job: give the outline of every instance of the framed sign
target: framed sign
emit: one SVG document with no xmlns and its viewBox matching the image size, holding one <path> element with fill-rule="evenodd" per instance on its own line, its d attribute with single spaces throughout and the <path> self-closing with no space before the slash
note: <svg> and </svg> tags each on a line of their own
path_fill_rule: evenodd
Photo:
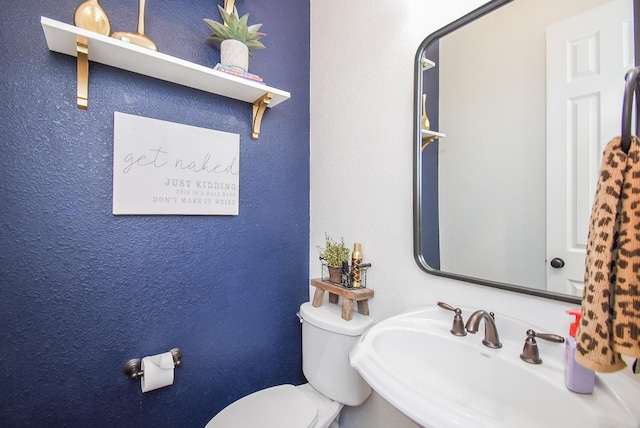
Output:
<svg viewBox="0 0 640 428">
<path fill-rule="evenodd" d="M 122 113 L 115 111 L 114 120 L 113 210 L 113 215 L 238 215 L 239 195 L 239 135 Z"/>
</svg>

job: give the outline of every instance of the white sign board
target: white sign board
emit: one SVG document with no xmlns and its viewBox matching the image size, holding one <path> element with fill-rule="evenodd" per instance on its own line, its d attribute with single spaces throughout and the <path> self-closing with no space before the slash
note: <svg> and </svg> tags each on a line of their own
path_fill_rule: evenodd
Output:
<svg viewBox="0 0 640 428">
<path fill-rule="evenodd" d="M 139 214 L 200 215 L 238 215 L 239 191 L 239 135 L 218 131 L 115 112 L 114 123 L 113 215 Z"/>
</svg>

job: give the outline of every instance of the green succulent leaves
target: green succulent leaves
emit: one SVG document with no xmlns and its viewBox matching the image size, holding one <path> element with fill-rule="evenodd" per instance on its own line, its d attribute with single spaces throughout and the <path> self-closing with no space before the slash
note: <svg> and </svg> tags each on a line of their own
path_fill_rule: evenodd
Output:
<svg viewBox="0 0 640 428">
<path fill-rule="evenodd" d="M 224 23 L 219 23 L 205 17 L 204 21 L 213 33 L 205 40 L 212 42 L 219 43 L 225 40 L 232 39 L 243 42 L 248 48 L 250 56 L 253 56 L 253 49 L 263 49 L 266 47 L 258 40 L 266 35 L 258 31 L 263 24 L 256 24 L 249 26 L 247 24 L 249 14 L 246 14 L 241 17 L 238 16 L 237 8 L 234 7 L 233 13 L 227 13 L 221 5 L 217 5 Z"/>
</svg>

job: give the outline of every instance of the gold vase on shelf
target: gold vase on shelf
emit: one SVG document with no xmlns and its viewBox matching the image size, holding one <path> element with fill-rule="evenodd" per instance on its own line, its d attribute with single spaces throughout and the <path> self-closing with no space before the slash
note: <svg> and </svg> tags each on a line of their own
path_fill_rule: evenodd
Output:
<svg viewBox="0 0 640 428">
<path fill-rule="evenodd" d="M 422 128 L 424 130 L 429 130 L 430 128 L 430 123 L 428 117 L 426 113 L 426 99 L 427 95 L 423 93 L 422 98 L 422 114 L 421 118 Z"/>
<path fill-rule="evenodd" d="M 422 145 L 421 149 L 424 150 L 428 145 L 434 141 L 439 137 L 438 133 L 430 131 L 430 122 L 427 115 L 426 100 L 426 94 L 422 94 L 422 104 L 421 127 L 422 141 Z"/>
<path fill-rule="evenodd" d="M 97 0 L 87 0 L 78 6 L 74 14 L 74 23 L 77 27 L 92 31 L 107 36 L 111 33 L 111 26 L 110 21 L 106 13 Z"/>
<path fill-rule="evenodd" d="M 112 34 L 113 38 L 155 51 L 158 51 L 158 47 L 150 38 L 145 35 L 144 26 L 146 0 L 139 0 L 138 11 L 138 22 L 137 33 L 129 32 L 116 32 Z"/>
</svg>

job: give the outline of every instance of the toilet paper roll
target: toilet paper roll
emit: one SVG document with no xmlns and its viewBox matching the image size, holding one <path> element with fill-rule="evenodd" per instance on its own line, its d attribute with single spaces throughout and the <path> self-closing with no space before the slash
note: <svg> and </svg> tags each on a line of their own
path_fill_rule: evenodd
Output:
<svg viewBox="0 0 640 428">
<path fill-rule="evenodd" d="M 174 362 L 171 352 L 167 352 L 160 354 L 142 358 L 141 367 L 143 374 L 141 381 L 141 386 L 142 392 L 146 392 L 167 386 L 172 385 L 174 378 Z"/>
</svg>

